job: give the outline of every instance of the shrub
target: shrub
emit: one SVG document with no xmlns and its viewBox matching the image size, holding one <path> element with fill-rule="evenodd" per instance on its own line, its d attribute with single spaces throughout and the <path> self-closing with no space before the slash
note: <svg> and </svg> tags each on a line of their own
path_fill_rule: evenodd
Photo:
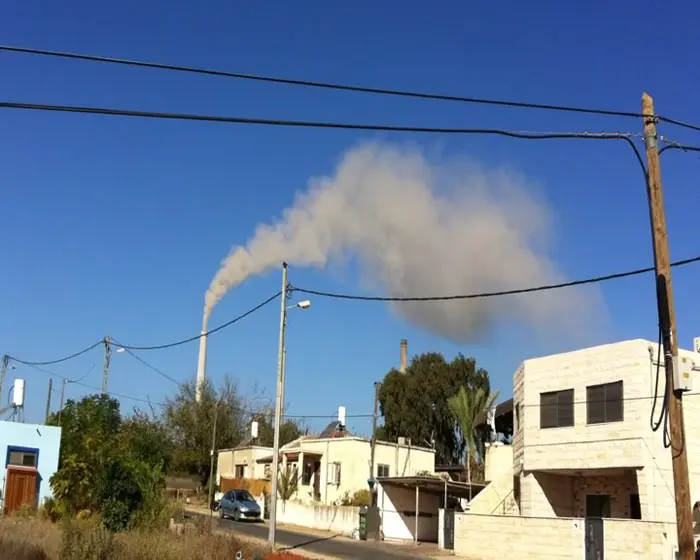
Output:
<svg viewBox="0 0 700 560">
<path fill-rule="evenodd" d="M 353 506 L 357 507 L 368 506 L 370 505 L 370 495 L 368 489 L 360 489 L 352 494 L 351 496 L 349 492 L 346 492 L 340 501 L 340 506 Z"/>
<path fill-rule="evenodd" d="M 46 498 L 43 502 L 38 511 L 39 517 L 46 520 L 50 521 L 54 523 L 61 519 L 63 515 L 63 510 L 59 503 L 53 498 Z"/>
</svg>

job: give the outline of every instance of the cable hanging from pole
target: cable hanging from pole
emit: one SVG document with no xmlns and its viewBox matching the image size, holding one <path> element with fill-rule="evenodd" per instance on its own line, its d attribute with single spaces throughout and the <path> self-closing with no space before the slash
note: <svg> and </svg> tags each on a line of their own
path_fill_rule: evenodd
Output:
<svg viewBox="0 0 700 560">
<path fill-rule="evenodd" d="M 242 73 L 180 65 L 119 58 L 7 45 L 0 45 L 0 50 L 11 52 L 129 66 L 245 80 L 331 90 L 428 100 L 455 102 L 505 107 L 608 116 L 639 118 L 646 117 L 642 113 L 604 109 L 519 101 L 443 94 L 352 85 L 319 81 L 269 76 L 247 73 Z M 700 126 L 695 125 L 668 117 L 656 116 L 657 119 L 674 125 L 700 131 Z"/>
<path fill-rule="evenodd" d="M 654 267 L 647 267 L 629 271 L 594 277 L 556 284 L 508 290 L 457 295 L 401 297 L 381 296 L 366 296 L 322 291 L 292 286 L 292 290 L 301 293 L 323 297 L 359 301 L 402 302 L 423 302 L 480 299 L 532 293 L 589 284 L 635 276 L 654 271 Z M 671 263 L 672 267 L 677 267 L 693 263 L 700 262 L 700 255 L 687 259 L 681 260 Z"/>
</svg>

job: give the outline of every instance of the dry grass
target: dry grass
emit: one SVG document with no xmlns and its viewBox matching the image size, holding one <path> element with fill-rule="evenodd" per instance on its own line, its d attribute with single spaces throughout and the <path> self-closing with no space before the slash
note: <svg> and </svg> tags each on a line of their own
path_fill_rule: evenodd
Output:
<svg viewBox="0 0 700 560">
<path fill-rule="evenodd" d="M 230 536 L 212 534 L 210 526 L 204 521 L 179 537 L 169 531 L 134 531 L 112 535 L 101 529 L 96 520 L 76 521 L 55 524 L 36 518 L 7 517 L 0 520 L 0 560 L 231 560 L 240 551 L 244 559 L 266 558 L 265 550 L 249 543 L 238 540 Z"/>
</svg>

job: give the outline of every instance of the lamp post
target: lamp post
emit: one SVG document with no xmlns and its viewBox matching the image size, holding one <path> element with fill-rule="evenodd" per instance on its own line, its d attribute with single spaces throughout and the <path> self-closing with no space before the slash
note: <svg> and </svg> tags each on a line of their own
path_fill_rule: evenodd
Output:
<svg viewBox="0 0 700 560">
<path fill-rule="evenodd" d="M 288 310 L 293 308 L 308 309 L 312 303 L 308 300 L 302 301 L 292 306 L 287 306 L 287 263 L 282 264 L 282 286 L 279 341 L 276 395 L 274 426 L 272 468 L 271 475 L 272 479 L 269 518 L 269 533 L 268 538 L 270 546 L 274 549 L 276 537 L 276 522 L 279 464 L 280 436 L 284 391 L 286 353 L 285 342 L 286 318 Z"/>
</svg>

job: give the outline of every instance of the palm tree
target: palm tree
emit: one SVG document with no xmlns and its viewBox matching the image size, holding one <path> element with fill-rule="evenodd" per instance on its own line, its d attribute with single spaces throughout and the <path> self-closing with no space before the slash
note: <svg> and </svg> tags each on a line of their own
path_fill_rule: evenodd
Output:
<svg viewBox="0 0 700 560">
<path fill-rule="evenodd" d="M 465 440 L 467 453 L 466 459 L 467 477 L 471 490 L 471 458 L 476 456 L 476 424 L 477 420 L 480 415 L 487 415 L 498 396 L 498 392 L 491 393 L 483 388 L 473 388 L 467 389 L 462 385 L 458 392 L 448 400 L 448 405 L 458 424 Z"/>
<path fill-rule="evenodd" d="M 286 505 L 286 501 L 290 499 L 297 493 L 299 482 L 298 470 L 295 465 L 293 468 L 291 464 L 287 464 L 285 468 L 280 471 L 278 481 L 278 494 L 283 503 L 283 509 Z"/>
</svg>

